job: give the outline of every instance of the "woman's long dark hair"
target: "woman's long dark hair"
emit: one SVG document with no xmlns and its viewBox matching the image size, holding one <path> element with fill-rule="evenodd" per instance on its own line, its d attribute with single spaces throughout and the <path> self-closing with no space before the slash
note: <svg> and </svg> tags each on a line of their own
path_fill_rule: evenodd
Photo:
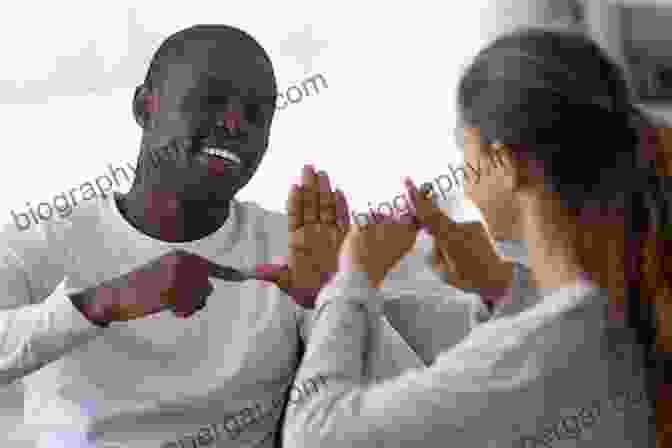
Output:
<svg viewBox="0 0 672 448">
<path fill-rule="evenodd" d="M 562 222 L 550 216 L 542 217 L 554 237 L 564 237 L 573 250 L 577 262 L 597 285 L 608 290 L 610 305 L 621 305 L 646 354 L 648 397 L 656 413 L 658 447 L 663 447 L 664 422 L 671 422 L 668 401 L 662 397 L 662 363 L 672 348 L 672 271 L 670 255 L 672 248 L 672 191 L 671 187 L 672 159 L 663 144 L 663 130 L 633 105 L 630 90 L 622 69 L 589 37 L 578 31 L 534 27 L 521 28 L 499 38 L 480 52 L 464 74 L 458 86 L 457 103 L 463 123 L 478 130 L 485 143 L 500 142 L 511 148 L 513 160 L 528 173 L 540 173 L 546 190 L 557 197 L 569 219 Z"/>
</svg>

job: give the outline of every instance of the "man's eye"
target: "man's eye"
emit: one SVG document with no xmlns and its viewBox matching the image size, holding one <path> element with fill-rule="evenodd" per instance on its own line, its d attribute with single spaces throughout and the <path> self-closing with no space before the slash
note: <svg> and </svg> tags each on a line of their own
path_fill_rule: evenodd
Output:
<svg viewBox="0 0 672 448">
<path fill-rule="evenodd" d="M 262 118 L 262 111 L 261 105 L 257 104 L 246 104 L 244 111 L 246 121 L 251 123 L 260 124 Z"/>
<path fill-rule="evenodd" d="M 214 105 L 223 106 L 227 104 L 228 100 L 229 99 L 225 96 L 210 96 L 206 98 L 206 103 L 210 105 Z"/>
</svg>

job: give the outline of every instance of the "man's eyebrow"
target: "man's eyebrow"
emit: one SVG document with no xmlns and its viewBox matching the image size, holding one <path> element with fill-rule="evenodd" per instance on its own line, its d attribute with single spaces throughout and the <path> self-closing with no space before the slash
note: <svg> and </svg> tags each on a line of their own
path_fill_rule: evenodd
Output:
<svg viewBox="0 0 672 448">
<path fill-rule="evenodd" d="M 249 97 L 253 98 L 258 102 L 262 104 L 270 104 L 274 105 L 276 103 L 277 99 L 277 93 L 273 94 L 263 93 L 265 94 L 254 94 Z"/>
<path fill-rule="evenodd" d="M 265 104 L 274 105 L 277 99 L 277 95 L 259 94 L 252 92 L 252 93 L 241 95 L 241 98 L 244 103 Z M 221 94 L 212 92 L 208 92 L 200 98 L 210 104 L 226 103 L 230 92 Z"/>
<path fill-rule="evenodd" d="M 253 98 L 257 100 L 263 100 L 274 101 L 275 97 L 277 97 L 277 93 L 270 93 L 267 91 L 263 91 L 255 87 L 248 87 L 243 89 L 239 89 L 237 93 L 239 93 L 242 98 Z"/>
<path fill-rule="evenodd" d="M 254 99 L 258 101 L 263 101 L 274 102 L 277 97 L 277 93 L 270 93 L 267 91 L 261 91 L 253 87 L 239 88 L 228 86 L 225 88 L 206 88 L 201 90 L 197 88 L 189 90 L 183 101 L 189 99 L 197 98 L 201 100 L 220 99 L 235 94 L 239 95 L 241 98 Z"/>
</svg>

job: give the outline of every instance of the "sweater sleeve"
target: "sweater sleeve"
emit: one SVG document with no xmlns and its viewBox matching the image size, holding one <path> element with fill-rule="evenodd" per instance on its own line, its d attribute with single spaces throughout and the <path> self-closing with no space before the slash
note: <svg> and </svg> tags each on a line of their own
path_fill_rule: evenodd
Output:
<svg viewBox="0 0 672 448">
<path fill-rule="evenodd" d="M 68 295 L 71 291 L 65 289 L 65 277 L 62 270 L 62 263 L 54 262 L 55 250 L 50 249 L 44 234 L 31 229 L 31 235 L 23 235 L 10 241 L 11 233 L 5 230 L 0 237 L 0 386 L 9 384 L 53 361 L 100 334 L 104 329 L 88 321 L 71 302 Z"/>
<path fill-rule="evenodd" d="M 637 389 L 642 399 L 646 394 L 643 367 L 634 368 L 630 355 L 620 360 L 607 353 L 613 349 L 605 345 L 604 319 L 609 297 L 592 283 L 580 279 L 548 294 L 533 308 L 477 326 L 463 341 L 441 355 L 431 367 L 406 370 L 398 376 L 381 381 L 372 381 L 363 371 L 372 319 L 381 301 L 379 292 L 370 288 L 363 273 L 341 274 L 320 293 L 318 312 L 308 337 L 306 352 L 290 394 L 283 429 L 283 446 L 294 448 L 393 447 L 508 447 L 557 446 L 578 447 L 591 440 L 595 446 L 634 446 L 646 446 L 651 436 L 650 412 L 641 412 L 627 411 L 614 400 Z M 632 349 L 640 352 L 632 338 Z"/>
<path fill-rule="evenodd" d="M 287 407 L 283 435 L 284 446 L 299 447 L 353 447 L 404 446 L 404 442 L 425 440 L 428 426 L 432 427 L 432 438 L 436 440 L 452 440 L 458 443 L 466 442 L 461 426 L 448 424 L 440 411 L 441 402 L 452 402 L 447 397 L 440 398 L 434 389 L 438 383 L 433 377 L 439 373 L 438 367 L 411 369 L 405 371 L 402 376 L 381 381 L 371 381 L 364 368 L 366 358 L 369 354 L 372 328 L 381 312 L 383 299 L 381 293 L 368 286 L 365 273 L 339 273 L 320 293 L 304 357 L 296 376 L 293 388 L 299 394 L 291 395 Z"/>
<path fill-rule="evenodd" d="M 488 446 L 495 441 L 497 446 L 520 446 L 520 424 L 537 426 L 537 416 L 546 411 L 544 369 L 555 371 L 565 365 L 568 354 L 585 345 L 581 329 L 586 326 L 585 320 L 566 319 L 570 326 L 564 328 L 561 316 L 586 297 L 574 288 L 562 290 L 544 306 L 512 314 L 477 327 L 457 345 L 442 353 L 430 367 L 408 369 L 395 377 L 379 381 L 367 375 L 364 366 L 370 351 L 370 340 L 383 300 L 381 293 L 368 285 L 366 274 L 340 272 L 320 293 L 315 317 L 310 328 L 305 355 L 298 370 L 287 407 L 283 430 L 283 446 L 298 448 L 374 447 L 443 446 L 455 447 Z M 568 328 L 574 338 L 559 350 L 557 346 L 549 353 L 549 340 L 565 334 Z M 555 390 L 560 391 L 567 383 L 557 383 Z M 595 353 L 589 352 L 590 359 L 595 359 Z M 526 412 L 510 412 L 515 408 Z"/>
</svg>

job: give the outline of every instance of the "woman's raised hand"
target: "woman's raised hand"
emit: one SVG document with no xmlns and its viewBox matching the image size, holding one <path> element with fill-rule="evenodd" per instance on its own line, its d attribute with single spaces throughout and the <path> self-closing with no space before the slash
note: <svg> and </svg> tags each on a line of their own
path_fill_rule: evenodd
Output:
<svg viewBox="0 0 672 448">
<path fill-rule="evenodd" d="M 476 293 L 493 299 L 503 295 L 511 285 L 512 275 L 512 264 L 499 256 L 496 251 L 494 241 L 483 224 L 479 222 L 458 223 L 448 217 L 424 194 L 420 192 L 411 180 L 407 179 L 405 185 L 414 207 L 417 221 L 435 239 L 429 263 L 436 274 L 446 283 L 456 288 Z"/>
<path fill-rule="evenodd" d="M 298 304 L 307 308 L 312 308 L 320 290 L 336 272 L 338 252 L 350 226 L 348 205 L 344 194 L 338 188 L 333 192 L 328 175 L 325 171 L 315 172 L 314 166 L 308 165 L 303 168 L 301 185 L 293 185 L 289 193 L 286 207 L 288 216 L 288 263 L 281 270 L 269 273 L 265 279 L 274 283 Z"/>
</svg>

